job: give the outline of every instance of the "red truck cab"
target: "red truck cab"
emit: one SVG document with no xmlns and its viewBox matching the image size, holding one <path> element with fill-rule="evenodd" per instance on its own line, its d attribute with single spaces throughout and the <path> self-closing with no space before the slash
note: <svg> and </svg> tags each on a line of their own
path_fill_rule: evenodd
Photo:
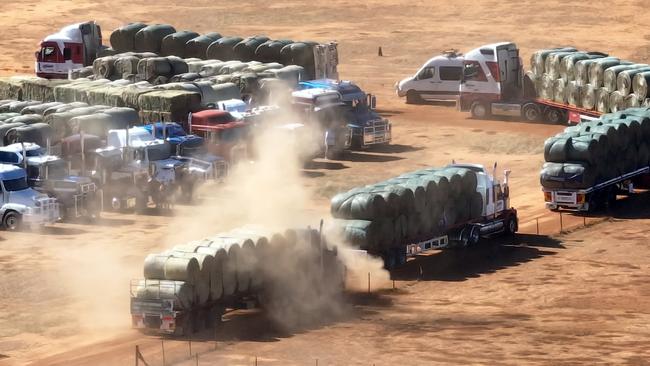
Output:
<svg viewBox="0 0 650 366">
<path fill-rule="evenodd" d="M 101 28 L 93 22 L 85 22 L 66 26 L 56 33 L 48 36 L 44 38 L 40 45 L 40 49 L 35 53 L 36 62 L 35 69 L 37 76 L 45 78 L 57 78 L 64 79 L 68 77 L 69 71 L 91 65 L 95 59 L 102 44 Z"/>
<path fill-rule="evenodd" d="M 216 155 L 223 157 L 227 162 L 231 163 L 246 155 L 247 157 L 250 144 L 250 124 L 235 117 L 227 111 L 210 109 L 194 113 L 190 113 L 188 120 L 188 127 L 189 133 L 202 137 L 206 142 L 209 152 Z"/>
</svg>

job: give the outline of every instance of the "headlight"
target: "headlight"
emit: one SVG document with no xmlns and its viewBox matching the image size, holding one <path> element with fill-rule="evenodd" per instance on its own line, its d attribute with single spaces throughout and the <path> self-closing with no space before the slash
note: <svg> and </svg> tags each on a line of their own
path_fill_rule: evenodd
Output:
<svg viewBox="0 0 650 366">
<path fill-rule="evenodd" d="M 41 206 L 41 202 L 37 200 L 34 200 L 34 205 L 35 207 L 39 207 Z"/>
</svg>

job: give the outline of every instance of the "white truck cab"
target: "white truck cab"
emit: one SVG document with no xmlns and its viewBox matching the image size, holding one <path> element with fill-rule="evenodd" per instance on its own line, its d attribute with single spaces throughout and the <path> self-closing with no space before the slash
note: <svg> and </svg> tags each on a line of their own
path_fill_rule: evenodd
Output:
<svg viewBox="0 0 650 366">
<path fill-rule="evenodd" d="M 442 55 L 436 56 L 427 61 L 415 74 L 402 80 L 395 85 L 398 97 L 406 97 L 406 102 L 412 104 L 425 101 L 454 101 L 458 99 L 460 83 L 462 78 L 463 70 L 463 55 L 454 51 L 446 51 Z"/>
<path fill-rule="evenodd" d="M 0 164 L 0 192 L 2 196 L 2 200 L 0 203 L 0 215 L 2 226 L 8 230 L 18 230 L 23 225 L 34 227 L 53 223 L 59 219 L 59 209 L 57 201 L 28 187 L 26 174 L 25 170 L 13 165 L 5 164 Z"/>
<path fill-rule="evenodd" d="M 521 92 L 521 77 L 522 67 L 517 46 L 509 41 L 481 46 L 465 54 L 463 78 L 460 88 L 460 99 L 459 108 L 464 111 L 470 111 L 475 118 L 484 118 L 491 115 L 497 115 L 519 117 L 522 113 Z"/>
</svg>

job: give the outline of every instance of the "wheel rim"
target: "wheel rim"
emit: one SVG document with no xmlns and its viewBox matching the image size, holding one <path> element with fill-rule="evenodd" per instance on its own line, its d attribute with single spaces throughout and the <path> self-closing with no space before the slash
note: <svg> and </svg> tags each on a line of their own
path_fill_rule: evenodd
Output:
<svg viewBox="0 0 650 366">
<path fill-rule="evenodd" d="M 551 110 L 548 115 L 548 118 L 549 122 L 554 123 L 559 123 L 560 119 L 560 114 L 559 112 L 555 110 Z"/>
<path fill-rule="evenodd" d="M 525 111 L 525 118 L 529 121 L 534 121 L 534 120 L 538 119 L 539 115 L 537 111 L 534 107 L 528 107 Z"/>
<path fill-rule="evenodd" d="M 510 220 L 509 225 L 509 230 L 511 233 L 515 233 L 516 229 L 515 222 L 514 220 Z"/>
<path fill-rule="evenodd" d="M 479 118 L 485 117 L 486 111 L 485 107 L 481 104 L 479 104 L 474 107 L 474 115 L 477 117 L 481 117 Z"/>
<path fill-rule="evenodd" d="M 472 245 L 477 244 L 479 240 L 479 231 L 477 230 L 473 230 L 471 234 L 470 233 L 471 241 Z"/>
<path fill-rule="evenodd" d="M 14 230 L 18 227 L 17 226 L 18 221 L 16 216 L 14 215 L 8 215 L 5 222 L 6 227 L 10 230 Z"/>
</svg>

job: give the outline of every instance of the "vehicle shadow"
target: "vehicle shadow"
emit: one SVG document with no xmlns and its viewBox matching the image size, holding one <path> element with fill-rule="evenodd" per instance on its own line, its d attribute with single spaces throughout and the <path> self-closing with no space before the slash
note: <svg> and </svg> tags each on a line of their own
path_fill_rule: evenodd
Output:
<svg viewBox="0 0 650 366">
<path fill-rule="evenodd" d="M 114 218 L 109 218 L 101 216 L 93 220 L 79 219 L 70 222 L 78 225 L 89 226 L 105 226 L 110 227 L 130 225 L 134 224 L 135 220 L 130 219 Z"/>
<path fill-rule="evenodd" d="M 379 108 L 374 110 L 380 115 L 384 117 L 389 117 L 403 114 L 404 112 L 400 110 L 396 110 L 380 109 Z"/>
<path fill-rule="evenodd" d="M 303 169 L 316 170 L 322 169 L 327 170 L 340 170 L 349 168 L 348 166 L 339 162 L 331 161 L 316 160 L 312 160 L 307 162 L 303 165 Z"/>
<path fill-rule="evenodd" d="M 393 301 L 386 291 L 367 294 L 363 293 L 346 293 L 341 298 L 324 300 L 320 306 L 312 311 L 303 311 L 298 313 L 289 309 L 282 309 L 282 315 L 270 310 L 254 309 L 256 310 L 235 311 L 224 316 L 224 321 L 215 329 L 207 329 L 192 336 L 193 341 L 216 341 L 220 342 L 239 341 L 274 342 L 326 326 L 330 326 L 335 324 L 365 317 L 375 314 L 379 308 L 389 307 L 393 305 Z M 290 313 L 290 326 L 286 320 L 287 313 Z"/>
<path fill-rule="evenodd" d="M 323 172 L 311 171 L 304 171 L 303 169 L 302 174 L 302 175 L 308 178 L 316 178 L 323 177 L 325 174 Z"/>
<path fill-rule="evenodd" d="M 410 145 L 392 144 L 381 144 L 379 145 L 375 145 L 366 150 L 362 150 L 360 151 L 379 153 L 387 153 L 391 154 L 400 153 L 411 152 L 423 150 L 423 147 L 414 147 Z"/>
<path fill-rule="evenodd" d="M 393 271 L 391 275 L 394 280 L 458 281 L 463 281 L 506 268 L 517 266 L 541 257 L 556 254 L 556 251 L 547 250 L 543 248 L 564 249 L 559 240 L 546 236 L 525 234 L 504 241 L 503 238 L 493 240 L 486 240 L 479 247 L 454 250 L 445 250 L 429 255 L 416 256 L 414 260 L 410 260 L 403 266 Z"/>
<path fill-rule="evenodd" d="M 401 160 L 405 159 L 403 157 L 387 155 L 371 154 L 367 153 L 355 152 L 349 152 L 338 160 L 346 161 L 355 162 L 375 162 L 379 163 Z"/>
<path fill-rule="evenodd" d="M 69 235 L 79 235 L 87 233 L 87 231 L 79 229 L 66 227 L 56 226 L 46 226 L 37 231 L 33 232 L 35 233 L 47 235 L 62 235 L 60 236 Z"/>
</svg>

